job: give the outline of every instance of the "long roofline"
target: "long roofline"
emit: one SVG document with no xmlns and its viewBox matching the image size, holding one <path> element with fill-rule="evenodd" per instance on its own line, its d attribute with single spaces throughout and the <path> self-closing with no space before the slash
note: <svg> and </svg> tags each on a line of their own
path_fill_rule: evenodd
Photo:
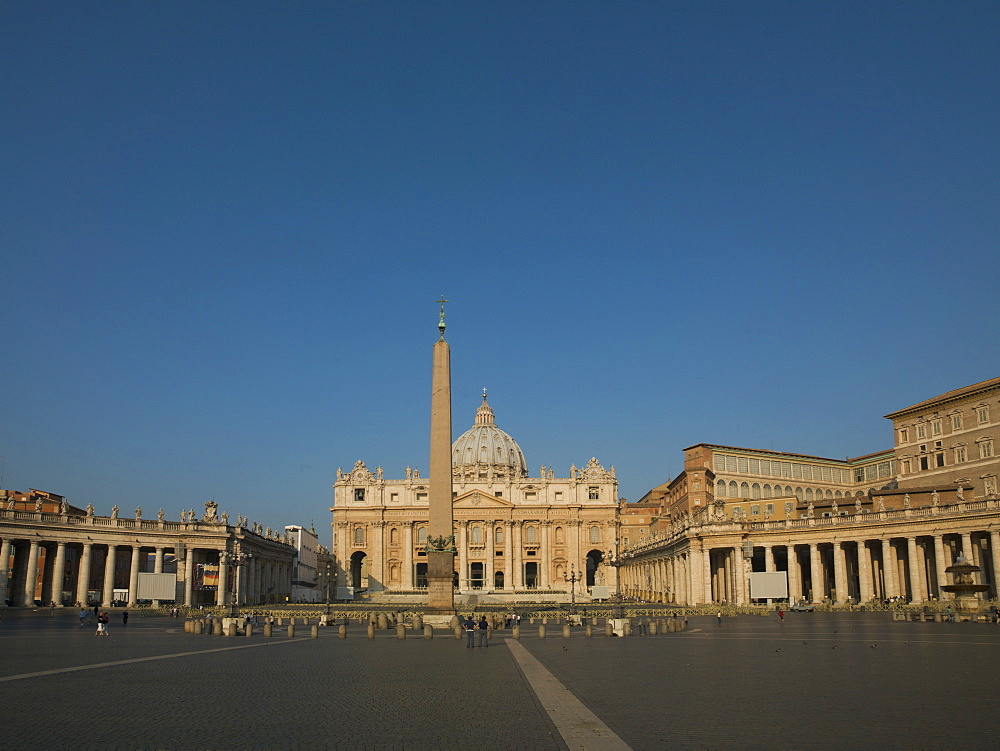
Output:
<svg viewBox="0 0 1000 751">
<path fill-rule="evenodd" d="M 847 464 L 880 456 L 895 453 L 892 448 L 855 457 L 850 457 L 843 459 L 838 459 L 771 450 L 730 446 L 706 443 L 698 443 L 683 449 L 683 451 L 702 446 L 714 449 L 720 449 L 781 456 L 792 458 L 806 459 Z"/>
<path fill-rule="evenodd" d="M 1000 386 L 1000 376 L 947 392 L 885 415 L 885 418 L 890 419 L 918 410 L 937 403 L 945 403 L 949 401 L 974 395 L 977 393 L 987 391 Z"/>
</svg>

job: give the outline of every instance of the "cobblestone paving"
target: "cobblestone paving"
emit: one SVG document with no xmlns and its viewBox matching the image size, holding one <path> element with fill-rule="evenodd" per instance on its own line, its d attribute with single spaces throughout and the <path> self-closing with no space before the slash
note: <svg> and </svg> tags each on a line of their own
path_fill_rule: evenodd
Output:
<svg viewBox="0 0 1000 751">
<path fill-rule="evenodd" d="M 75 614 L 9 609 L 0 624 L 0 680 L 6 699 L 0 749 L 566 749 L 504 645 L 500 631 L 489 649 L 466 650 L 464 643 L 438 633 L 432 642 L 413 637 L 399 643 L 389 631 L 370 642 L 355 624 L 347 640 L 337 640 L 335 629 L 322 629 L 319 640 L 298 639 L 309 632 L 300 626 L 293 641 L 277 628 L 269 644 L 262 636 L 229 638 L 186 634 L 169 618 L 133 619 L 127 628 L 113 615 L 111 637 L 94 638 L 92 628 L 80 628 Z M 537 639 L 537 626 L 525 626 L 522 644 L 622 739 L 637 749 L 996 748 L 1000 730 L 996 681 L 1000 670 L 1000 625 L 891 622 L 887 613 L 851 614 L 809 613 L 765 618 L 692 618 L 689 632 L 625 639 L 585 638 L 579 629 L 568 642 L 550 625 L 548 639 Z M 26 678 L 22 674 L 164 655 L 184 656 Z"/>
</svg>

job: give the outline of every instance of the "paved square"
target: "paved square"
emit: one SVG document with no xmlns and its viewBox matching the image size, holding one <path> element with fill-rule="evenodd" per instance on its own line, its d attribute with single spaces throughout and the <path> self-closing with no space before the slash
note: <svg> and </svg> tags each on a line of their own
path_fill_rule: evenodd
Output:
<svg viewBox="0 0 1000 751">
<path fill-rule="evenodd" d="M 178 620 L 134 617 L 126 628 L 114 617 L 109 638 L 93 637 L 93 628 L 80 628 L 75 614 L 5 610 L 0 628 L 0 681 L 6 697 L 1 745 L 8 749 L 338 749 L 519 749 L 611 748 L 595 734 L 593 741 L 564 740 L 552 718 L 562 707 L 525 675 L 498 631 L 490 649 L 469 649 L 453 638 L 395 640 L 394 633 L 382 632 L 371 642 L 356 625 L 347 640 L 337 639 L 335 629 L 322 629 L 318 640 L 280 635 L 227 638 L 184 634 Z M 688 633 L 587 640 L 580 628 L 569 641 L 558 635 L 538 640 L 537 627 L 525 626 L 521 644 L 551 676 L 548 686 L 563 687 L 623 744 L 637 749 L 770 748 L 995 748 L 1000 729 L 995 709 L 1000 658 L 1000 625 L 897 623 L 885 613 L 851 614 L 789 614 L 781 625 L 776 618 L 692 619 Z"/>
</svg>

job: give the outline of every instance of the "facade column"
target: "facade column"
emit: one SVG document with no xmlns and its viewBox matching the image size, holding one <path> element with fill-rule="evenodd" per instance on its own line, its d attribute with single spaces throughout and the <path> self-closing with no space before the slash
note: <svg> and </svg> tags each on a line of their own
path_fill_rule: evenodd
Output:
<svg viewBox="0 0 1000 751">
<path fill-rule="evenodd" d="M 225 607 L 228 603 L 228 553 L 225 551 L 219 551 L 218 559 L 219 563 L 218 588 L 216 595 L 216 605 L 220 607 Z"/>
<path fill-rule="evenodd" d="M 370 526 L 372 553 L 372 559 L 370 565 L 369 592 L 386 590 L 386 579 L 385 550 L 384 539 L 386 522 L 382 520 L 375 520 Z M 372 580 L 376 583 L 376 587 L 372 587 Z"/>
<path fill-rule="evenodd" d="M 775 564 L 773 552 L 773 547 L 771 544 L 763 545 L 764 550 L 765 572 L 775 572 Z"/>
<path fill-rule="evenodd" d="M 704 587 L 704 603 L 709 604 L 713 603 L 713 574 L 711 566 L 711 549 L 703 543 L 702 552 L 702 572 Z"/>
<path fill-rule="evenodd" d="M 415 577 L 413 557 L 414 542 L 413 537 L 413 521 L 405 521 L 402 526 L 403 562 L 402 589 L 411 591 L 415 589 Z"/>
<path fill-rule="evenodd" d="M 748 585 L 748 578 L 746 574 L 747 569 L 741 546 L 737 546 L 732 549 L 733 568 L 735 589 L 734 594 L 734 598 L 737 605 L 745 605 L 748 601 L 747 593 Z"/>
<path fill-rule="evenodd" d="M 513 556 L 512 554 L 515 587 L 519 589 L 524 589 L 523 536 L 523 521 L 518 521 L 513 523 Z"/>
<path fill-rule="evenodd" d="M 62 600 L 64 579 L 65 575 L 66 549 L 66 542 L 58 542 L 52 575 L 51 592 L 51 601 L 55 602 L 57 608 L 63 607 Z"/>
<path fill-rule="evenodd" d="M 823 581 L 824 581 L 821 557 L 820 558 L 819 547 L 817 543 L 809 543 L 810 559 L 810 584 L 811 592 L 810 601 L 815 602 L 821 601 L 825 595 Z"/>
<path fill-rule="evenodd" d="M 83 544 L 78 570 L 77 579 L 76 598 L 80 608 L 85 608 L 88 606 L 88 597 L 91 572 L 92 544 L 90 541 Z"/>
<path fill-rule="evenodd" d="M 872 567 L 870 554 L 866 544 L 866 540 L 857 540 L 859 580 L 859 597 L 861 605 L 873 599 Z"/>
<path fill-rule="evenodd" d="M 25 580 L 24 592 L 22 604 L 27 607 L 34 607 L 34 597 L 37 580 L 38 561 L 40 545 L 37 540 L 32 540 L 30 543 Z"/>
<path fill-rule="evenodd" d="M 542 520 L 540 524 L 541 544 L 539 550 L 541 554 L 538 567 L 540 583 L 538 588 L 550 589 L 553 587 L 552 582 L 552 573 L 550 570 L 552 557 L 551 554 L 551 520 Z"/>
<path fill-rule="evenodd" d="M 6 607 L 7 591 L 9 580 L 9 563 L 11 555 L 11 543 L 9 539 L 5 537 L 0 544 L 0 608 Z"/>
<path fill-rule="evenodd" d="M 458 560 L 459 586 L 460 592 L 468 591 L 470 588 L 468 545 L 468 531 L 469 521 L 462 520 L 457 523 L 458 529 Z"/>
<path fill-rule="evenodd" d="M 788 544 L 786 548 L 789 601 L 792 605 L 802 597 L 802 592 L 800 570 L 800 566 L 796 549 L 794 544 Z"/>
<path fill-rule="evenodd" d="M 907 547 L 908 566 L 907 568 L 911 602 L 917 602 L 921 601 L 921 595 L 919 589 L 919 577 L 918 570 L 919 566 L 916 539 L 913 535 L 906 537 Z"/>
<path fill-rule="evenodd" d="M 139 566 L 141 555 L 141 546 L 134 544 L 131 548 L 130 573 L 129 584 L 128 607 L 135 607 L 137 603 Z"/>
<path fill-rule="evenodd" d="M 881 540 L 882 552 L 882 566 L 884 593 L 885 598 L 892 598 L 898 596 L 898 589 L 896 581 L 896 566 L 893 553 L 893 547 L 889 538 L 884 538 Z"/>
<path fill-rule="evenodd" d="M 836 591 L 836 603 L 842 604 L 848 601 L 849 595 L 847 582 L 846 561 L 845 553 L 842 541 L 833 541 L 833 548 L 834 578 L 834 584 Z"/>
<path fill-rule="evenodd" d="M 102 601 L 101 606 L 110 608 L 113 597 L 116 552 L 117 546 L 109 543 L 105 563 L 104 578 L 102 584 Z"/>
<path fill-rule="evenodd" d="M 515 588 L 513 562 L 513 537 L 514 523 L 511 521 L 504 521 L 502 527 L 504 534 L 503 542 L 504 546 L 504 588 L 511 591 Z"/>
</svg>

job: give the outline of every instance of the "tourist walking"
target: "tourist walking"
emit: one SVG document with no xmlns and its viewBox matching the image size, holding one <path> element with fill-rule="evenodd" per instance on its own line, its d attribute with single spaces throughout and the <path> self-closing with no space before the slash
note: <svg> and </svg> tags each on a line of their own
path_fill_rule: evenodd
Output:
<svg viewBox="0 0 1000 751">
<path fill-rule="evenodd" d="M 476 625 L 471 616 L 468 616 L 464 623 L 467 639 L 467 648 L 475 648 L 475 643 L 474 641 L 475 637 Z"/>
<path fill-rule="evenodd" d="M 123 611 L 122 613 L 122 617 L 123 625 L 127 626 L 129 615 L 127 611 Z"/>
<path fill-rule="evenodd" d="M 779 622 L 783 623 L 784 617 L 784 611 L 780 608 L 778 611 Z"/>
<path fill-rule="evenodd" d="M 97 620 L 97 629 L 94 636 L 108 636 L 108 631 L 109 615 L 106 611 L 98 615 Z"/>
<path fill-rule="evenodd" d="M 721 611 L 717 611 L 717 625 L 721 626 L 722 620 L 722 616 Z"/>
<path fill-rule="evenodd" d="M 489 625 L 485 615 L 483 615 L 480 620 L 478 626 L 479 631 L 478 646 L 488 648 Z"/>
<path fill-rule="evenodd" d="M 84 626 L 85 621 L 87 618 L 88 611 L 81 607 L 79 614 L 80 627 Z"/>
</svg>

